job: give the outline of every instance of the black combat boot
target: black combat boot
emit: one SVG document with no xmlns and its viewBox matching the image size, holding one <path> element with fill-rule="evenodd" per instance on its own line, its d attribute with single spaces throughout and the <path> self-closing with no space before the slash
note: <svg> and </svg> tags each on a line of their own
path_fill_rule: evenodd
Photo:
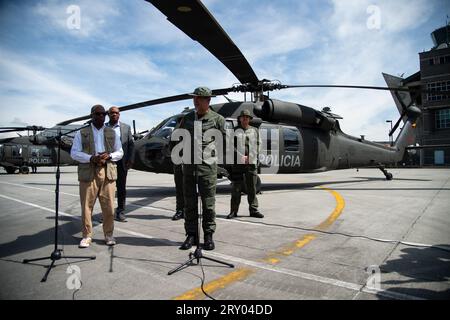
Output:
<svg viewBox="0 0 450 320">
<path fill-rule="evenodd" d="M 237 216 L 237 212 L 235 211 L 233 211 L 225 218 L 229 219 L 236 218 Z"/>
<path fill-rule="evenodd" d="M 215 245 L 213 239 L 212 233 L 205 233 L 204 238 L 204 242 L 203 249 L 206 250 L 213 250 L 215 249 Z"/>
<path fill-rule="evenodd" d="M 184 214 L 183 210 L 177 210 L 173 217 L 172 216 L 172 220 L 176 221 L 177 220 L 184 218 Z"/>
<path fill-rule="evenodd" d="M 197 238 L 196 235 L 191 235 L 189 234 L 184 242 L 179 248 L 181 250 L 187 250 L 191 248 L 193 244 L 194 244 L 197 242 Z"/>
<path fill-rule="evenodd" d="M 258 211 L 252 211 L 254 212 L 250 212 L 250 217 L 260 218 L 264 218 L 264 215 Z"/>
</svg>

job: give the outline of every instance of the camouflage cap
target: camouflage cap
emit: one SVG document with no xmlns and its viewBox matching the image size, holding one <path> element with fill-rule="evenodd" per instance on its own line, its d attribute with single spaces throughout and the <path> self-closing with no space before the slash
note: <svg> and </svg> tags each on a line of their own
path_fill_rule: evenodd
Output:
<svg viewBox="0 0 450 320">
<path fill-rule="evenodd" d="M 243 116 L 247 116 L 251 119 L 253 119 L 253 117 L 250 112 L 249 110 L 242 110 L 238 118 Z"/>
<path fill-rule="evenodd" d="M 188 94 L 192 96 L 207 97 L 215 97 L 215 95 L 213 95 L 211 90 L 207 87 L 198 87 L 193 91 L 195 92 Z"/>
</svg>

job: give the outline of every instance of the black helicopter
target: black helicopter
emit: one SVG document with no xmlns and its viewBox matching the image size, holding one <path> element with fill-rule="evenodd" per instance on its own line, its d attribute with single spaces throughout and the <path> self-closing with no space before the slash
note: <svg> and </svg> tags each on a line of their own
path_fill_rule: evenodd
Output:
<svg viewBox="0 0 450 320">
<path fill-rule="evenodd" d="M 46 128 L 39 126 L 13 127 L 4 127 L 0 128 L 0 133 L 23 131 L 32 131 L 32 135 L 28 134 L 25 136 L 13 137 L 0 139 L 0 164 L 8 174 L 12 174 L 16 172 L 27 174 L 31 168 L 35 168 L 45 166 L 55 166 L 57 163 L 57 152 L 58 142 L 56 138 L 59 132 L 63 135 L 61 141 L 61 148 L 60 165 L 75 165 L 76 163 L 70 156 L 70 150 L 74 134 L 64 135 L 66 133 L 81 126 L 79 125 L 67 125 L 65 126 L 55 126 L 51 128 Z"/>
<path fill-rule="evenodd" d="M 211 108 L 226 118 L 227 128 L 233 128 L 237 123 L 237 117 L 243 108 L 249 110 L 254 116 L 252 125 L 259 127 L 260 131 L 270 131 L 274 129 L 280 133 L 275 137 L 267 135 L 268 139 L 263 144 L 263 150 L 266 155 L 273 154 L 270 140 L 277 139 L 279 148 L 277 152 L 278 158 L 270 157 L 270 163 L 261 162 L 261 168 L 276 165 L 276 173 L 292 173 L 319 172 L 329 170 L 374 166 L 380 168 L 388 181 L 393 178 L 392 174 L 386 171 L 385 166 L 395 164 L 402 159 L 408 146 L 415 143 L 415 122 L 420 116 L 421 94 L 425 92 L 417 83 L 407 84 L 400 78 L 384 74 L 388 87 L 332 85 L 284 85 L 278 82 L 259 79 L 244 56 L 204 5 L 198 0 L 146 0 L 163 13 L 169 21 L 194 40 L 199 42 L 234 74 L 241 84 L 226 88 L 213 90 L 213 95 L 225 95 L 231 92 L 251 93 L 253 101 L 235 102 L 230 100 L 226 103 L 211 105 Z M 403 127 L 393 145 L 384 145 L 366 140 L 362 137 L 355 137 L 345 134 L 340 128 L 339 122 L 342 118 L 326 109 L 318 110 L 299 104 L 268 98 L 268 91 L 306 87 L 328 87 L 365 89 L 390 91 L 401 115 L 390 133 L 391 137 L 403 120 Z M 169 148 L 171 133 L 177 122 L 178 118 L 183 116 L 184 112 L 165 119 L 145 136 L 136 142 L 136 161 L 133 169 L 161 173 L 172 173 L 172 164 Z M 118 109 L 124 111 L 177 101 L 191 99 L 190 94 L 186 93 L 123 106 Z M 86 120 L 90 116 L 84 116 L 58 123 L 63 126 L 76 121 Z M 223 166 L 218 174 L 227 176 L 227 170 Z"/>
</svg>

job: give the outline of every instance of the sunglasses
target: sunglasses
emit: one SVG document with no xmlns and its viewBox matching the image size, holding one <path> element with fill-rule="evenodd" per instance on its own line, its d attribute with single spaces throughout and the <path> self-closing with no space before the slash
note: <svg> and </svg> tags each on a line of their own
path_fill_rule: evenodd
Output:
<svg viewBox="0 0 450 320">
<path fill-rule="evenodd" d="M 95 116 L 106 116 L 107 113 L 105 112 L 97 112 L 93 113 Z"/>
</svg>

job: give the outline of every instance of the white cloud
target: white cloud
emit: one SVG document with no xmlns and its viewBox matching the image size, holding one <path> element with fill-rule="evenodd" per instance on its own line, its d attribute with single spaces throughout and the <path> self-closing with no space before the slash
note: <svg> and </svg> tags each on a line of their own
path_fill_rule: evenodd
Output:
<svg viewBox="0 0 450 320">
<path fill-rule="evenodd" d="M 45 18 L 49 25 L 50 25 L 59 32 L 64 32 L 72 36 L 79 37 L 88 37 L 101 34 L 103 31 L 111 25 L 107 22 L 112 18 L 117 17 L 120 13 L 115 2 L 107 1 L 91 1 L 83 0 L 74 2 L 49 0 L 47 1 L 37 3 L 33 8 L 33 12 L 37 15 Z M 79 15 L 79 21 L 80 23 L 78 28 L 68 28 L 68 19 L 70 22 L 74 15 Z M 75 6 L 79 10 L 69 10 Z"/>
</svg>

